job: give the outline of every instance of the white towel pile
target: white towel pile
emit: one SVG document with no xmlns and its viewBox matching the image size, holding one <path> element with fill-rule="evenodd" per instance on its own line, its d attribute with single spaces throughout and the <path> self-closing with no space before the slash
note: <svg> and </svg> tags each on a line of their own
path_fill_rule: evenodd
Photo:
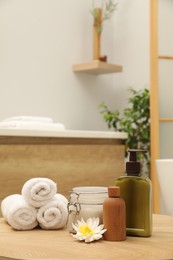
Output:
<svg viewBox="0 0 173 260">
<path fill-rule="evenodd" d="M 57 188 L 56 184 L 51 180 L 47 178 L 32 178 L 23 185 L 21 194 L 14 194 L 7 197 L 3 200 L 1 204 L 1 208 L 2 214 L 6 220 L 14 229 L 19 230 L 29 230 L 34 228 L 39 225 L 43 229 L 59 229 L 64 228 L 67 222 L 68 215 L 68 211 L 67 206 L 68 202 L 66 198 L 62 195 L 57 192 Z"/>
<path fill-rule="evenodd" d="M 16 129 L 41 130 L 47 130 L 51 131 L 56 130 L 62 131 L 65 130 L 65 126 L 63 124 L 59 123 L 55 123 L 52 118 L 46 117 L 28 116 L 18 116 L 14 117 L 11 117 L 4 120 L 0 122 L 0 128 L 3 129 L 7 128 L 8 129 Z"/>
</svg>

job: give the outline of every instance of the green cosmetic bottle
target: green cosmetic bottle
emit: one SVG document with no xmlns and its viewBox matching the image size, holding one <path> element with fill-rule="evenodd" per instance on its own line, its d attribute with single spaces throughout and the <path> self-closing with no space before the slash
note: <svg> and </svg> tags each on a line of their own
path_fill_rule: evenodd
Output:
<svg viewBox="0 0 173 260">
<path fill-rule="evenodd" d="M 147 237 L 151 236 L 152 230 L 152 206 L 151 197 L 152 193 L 151 186 L 151 182 L 149 178 L 141 176 L 141 167 L 140 162 L 137 161 L 137 152 L 147 152 L 144 150 L 129 150 L 130 154 L 129 162 L 126 163 L 126 173 L 127 175 L 120 177 L 116 180 L 115 185 L 120 187 L 121 192 L 121 196 L 124 200 L 126 205 L 126 234 L 132 236 L 136 236 Z"/>
</svg>

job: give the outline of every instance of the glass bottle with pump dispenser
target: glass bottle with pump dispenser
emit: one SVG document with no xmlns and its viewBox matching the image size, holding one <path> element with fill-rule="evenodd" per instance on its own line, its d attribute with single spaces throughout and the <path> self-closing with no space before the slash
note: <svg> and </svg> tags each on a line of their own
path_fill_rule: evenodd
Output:
<svg viewBox="0 0 173 260">
<path fill-rule="evenodd" d="M 151 182 L 149 178 L 141 176 L 141 167 L 140 162 L 137 161 L 137 152 L 148 152 L 145 150 L 137 150 L 133 149 L 128 151 L 130 154 L 129 162 L 126 163 L 126 175 L 118 178 L 115 183 L 115 185 L 120 187 L 121 191 L 121 196 L 124 200 L 126 205 L 126 231 L 127 235 L 136 236 L 147 237 L 151 235 L 152 231 L 152 215 L 151 194 L 152 196 Z"/>
</svg>

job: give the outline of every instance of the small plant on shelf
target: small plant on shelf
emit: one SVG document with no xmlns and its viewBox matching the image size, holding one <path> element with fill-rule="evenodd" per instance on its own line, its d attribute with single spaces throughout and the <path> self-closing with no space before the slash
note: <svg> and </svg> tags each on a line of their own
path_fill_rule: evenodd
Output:
<svg viewBox="0 0 173 260">
<path fill-rule="evenodd" d="M 150 159 L 150 105 L 149 101 L 150 99 L 149 90 L 145 88 L 141 90 L 137 90 L 130 88 L 128 90 L 131 96 L 128 100 L 129 106 L 124 109 L 122 113 L 118 110 L 113 111 L 109 109 L 105 103 L 103 102 L 99 104 L 99 109 L 101 109 L 100 113 L 103 117 L 109 129 L 112 128 L 116 131 L 124 132 L 128 132 L 128 137 L 126 141 L 126 157 L 127 155 L 127 151 L 130 147 L 130 149 L 145 149 L 149 152 L 146 154 L 139 153 L 139 159 L 145 161 L 149 171 Z"/>
<path fill-rule="evenodd" d="M 115 2 L 112 0 L 102 0 L 102 6 L 100 7 L 95 7 L 95 3 L 93 0 L 93 6 L 90 12 L 94 19 L 94 25 L 93 29 L 94 33 L 94 45 L 93 56 L 94 60 L 98 60 L 106 62 L 107 60 L 107 55 L 101 56 L 101 42 L 100 44 L 101 39 L 101 35 L 103 28 L 103 22 L 106 20 L 110 19 L 112 16 L 117 7 L 117 3 L 113 3 Z"/>
</svg>

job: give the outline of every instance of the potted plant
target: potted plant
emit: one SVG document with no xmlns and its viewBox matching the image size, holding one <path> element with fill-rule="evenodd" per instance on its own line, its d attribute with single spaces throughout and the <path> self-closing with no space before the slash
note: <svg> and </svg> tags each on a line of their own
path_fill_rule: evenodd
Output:
<svg viewBox="0 0 173 260">
<path fill-rule="evenodd" d="M 144 149 L 148 150 L 148 153 L 139 153 L 139 160 L 143 160 L 143 164 L 149 169 L 147 169 L 149 172 L 150 158 L 150 108 L 149 101 L 150 99 L 149 90 L 146 88 L 138 91 L 132 88 L 128 89 L 130 96 L 128 100 L 128 107 L 124 109 L 122 113 L 118 110 L 113 111 L 109 109 L 105 103 L 103 102 L 99 104 L 99 109 L 101 109 L 100 113 L 104 119 L 107 124 L 108 128 L 113 128 L 115 131 L 126 132 L 128 133 L 128 137 L 126 141 L 126 157 L 128 148 L 133 149 Z"/>
</svg>

